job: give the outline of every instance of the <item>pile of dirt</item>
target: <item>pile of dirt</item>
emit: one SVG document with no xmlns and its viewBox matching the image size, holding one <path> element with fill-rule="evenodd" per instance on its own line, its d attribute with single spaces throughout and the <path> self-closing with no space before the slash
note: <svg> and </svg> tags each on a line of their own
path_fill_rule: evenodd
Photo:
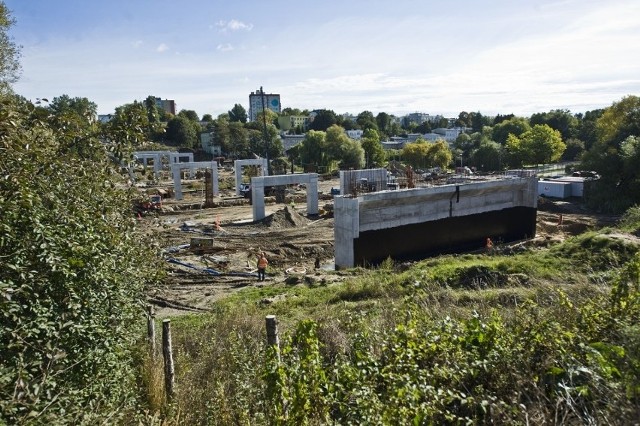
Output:
<svg viewBox="0 0 640 426">
<path fill-rule="evenodd" d="M 263 224 L 271 228 L 293 228 L 306 226 L 310 221 L 293 208 L 289 206 L 285 206 L 284 209 L 276 211 L 275 213 L 267 217 L 263 220 Z"/>
</svg>

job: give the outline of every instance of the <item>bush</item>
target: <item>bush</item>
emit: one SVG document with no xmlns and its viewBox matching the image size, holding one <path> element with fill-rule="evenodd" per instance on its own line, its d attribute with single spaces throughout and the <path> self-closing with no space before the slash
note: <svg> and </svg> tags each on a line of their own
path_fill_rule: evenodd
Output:
<svg viewBox="0 0 640 426">
<path fill-rule="evenodd" d="M 141 302 L 145 285 L 155 280 L 155 257 L 147 242 L 137 234 L 129 194 L 115 186 L 118 179 L 104 146 L 94 136 L 94 128 L 88 127 L 71 128 L 61 123 L 55 126 L 35 117 L 35 108 L 30 104 L 2 98 L 0 112 L 0 239 L 0 315 L 2 322 L 0 329 L 0 423 L 94 423 L 125 411 L 121 408 L 135 404 L 135 378 L 132 353 L 143 311 Z"/>
</svg>

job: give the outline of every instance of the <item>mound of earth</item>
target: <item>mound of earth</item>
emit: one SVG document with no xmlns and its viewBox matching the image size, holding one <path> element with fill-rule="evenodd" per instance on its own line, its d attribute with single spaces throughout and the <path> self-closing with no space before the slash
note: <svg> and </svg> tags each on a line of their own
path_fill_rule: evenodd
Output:
<svg viewBox="0 0 640 426">
<path fill-rule="evenodd" d="M 266 226 L 273 228 L 291 228 L 306 226 L 309 220 L 303 216 L 294 209 L 289 206 L 285 206 L 284 209 L 278 211 L 264 219 L 263 222 Z"/>
</svg>

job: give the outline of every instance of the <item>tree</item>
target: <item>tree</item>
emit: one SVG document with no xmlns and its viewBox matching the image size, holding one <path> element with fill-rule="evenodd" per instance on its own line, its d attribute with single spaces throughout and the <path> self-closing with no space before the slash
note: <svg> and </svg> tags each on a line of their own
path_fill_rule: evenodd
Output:
<svg viewBox="0 0 640 426">
<path fill-rule="evenodd" d="M 17 81 L 20 73 L 20 65 L 19 61 L 20 51 L 19 47 L 12 41 L 8 34 L 9 29 L 15 24 L 15 22 L 6 6 L 3 0 L 0 4 L 0 94 L 6 93 L 10 91 L 11 84 Z"/>
<path fill-rule="evenodd" d="M 86 97 L 76 97 L 72 98 L 67 95 L 64 95 L 54 98 L 49 105 L 49 110 L 55 115 L 60 115 L 72 113 L 89 123 L 91 123 L 95 121 L 97 117 L 97 104 L 88 100 Z"/>
<path fill-rule="evenodd" d="M 439 140 L 434 143 L 428 145 L 427 154 L 426 152 L 427 167 L 438 167 L 444 170 L 452 161 L 453 155 L 448 145 L 445 141 Z"/>
<path fill-rule="evenodd" d="M 2 152 L 2 170 L 10 179 L 0 179 L 0 258 L 2 262 L 0 275 L 0 424 L 87 424 L 124 423 L 123 414 L 137 407 L 136 349 L 141 323 L 145 287 L 155 283 L 162 268 L 153 241 L 139 231 L 132 217 L 131 196 L 106 148 L 113 147 L 115 151 L 127 151 L 129 147 L 108 145 L 100 141 L 97 133 L 81 133 L 75 138 L 39 119 L 32 104 L 0 96 L 0 148 Z M 90 148 L 91 158 L 68 148 L 71 141 Z M 117 144 L 138 140 L 144 136 L 118 137 Z"/>
<path fill-rule="evenodd" d="M 189 148 L 198 148 L 199 137 L 193 122 L 184 115 L 179 115 L 168 121 L 166 135 L 167 139 L 177 146 Z"/>
<path fill-rule="evenodd" d="M 384 112 L 381 112 L 377 114 L 375 119 L 379 132 L 385 135 L 389 135 L 391 130 L 392 117 L 388 114 Z"/>
<path fill-rule="evenodd" d="M 373 129 L 378 131 L 378 126 L 375 118 L 374 117 L 372 112 L 368 111 L 362 111 L 357 117 L 356 121 L 360 128 L 364 130 L 369 129 Z"/>
<path fill-rule="evenodd" d="M 179 117 L 183 117 L 193 122 L 198 123 L 200 120 L 198 114 L 193 110 L 182 110 L 176 115 Z"/>
<path fill-rule="evenodd" d="M 306 171 L 310 165 L 314 168 L 326 165 L 325 159 L 326 133 L 322 131 L 309 130 L 306 134 L 304 140 L 299 145 L 299 154 L 300 160 Z"/>
<path fill-rule="evenodd" d="M 124 147 L 131 150 L 138 149 L 143 146 L 148 142 L 148 136 L 144 130 L 149 128 L 148 114 L 144 105 L 136 101 L 131 104 L 127 104 L 116 108 L 114 116 L 110 121 L 103 126 L 103 135 L 106 140 L 110 141 L 117 147 Z M 130 152 L 117 153 L 119 157 L 128 158 Z"/>
<path fill-rule="evenodd" d="M 478 147 L 471 152 L 469 157 L 470 159 L 469 163 L 474 166 L 483 171 L 497 171 L 502 169 L 502 162 L 503 152 L 502 154 L 503 147 L 496 142 L 489 140 L 483 140 Z"/>
<path fill-rule="evenodd" d="M 508 135 L 511 134 L 518 137 L 522 134 L 530 129 L 530 125 L 526 119 L 521 117 L 515 117 L 501 122 L 493 127 L 492 139 L 504 146 L 507 141 Z"/>
<path fill-rule="evenodd" d="M 239 122 L 228 123 L 228 151 L 231 155 L 232 158 L 240 159 L 249 157 L 251 152 L 249 142 L 249 131 Z M 257 133 L 261 138 L 261 131 Z"/>
<path fill-rule="evenodd" d="M 542 164 L 559 161 L 566 147 L 561 137 L 560 132 L 551 128 L 547 125 L 535 125 L 529 130 L 522 134 L 520 138 L 510 133 L 507 142 L 507 150 L 513 159 L 517 159 L 520 164 L 524 163 L 533 164 Z"/>
<path fill-rule="evenodd" d="M 342 158 L 344 147 L 349 143 L 350 139 L 346 134 L 343 128 L 337 125 L 333 125 L 327 129 L 326 133 L 325 144 L 325 148 L 327 157 L 332 161 L 340 161 Z"/>
<path fill-rule="evenodd" d="M 353 139 L 347 138 L 346 142 L 341 145 L 341 152 L 339 160 L 339 167 L 341 170 L 358 169 L 362 169 L 365 163 L 364 156 L 365 154 L 363 149 L 359 143 Z"/>
<path fill-rule="evenodd" d="M 235 104 L 233 108 L 228 112 L 230 122 L 236 122 L 247 123 L 248 117 L 246 110 L 241 104 Z"/>
<path fill-rule="evenodd" d="M 640 195 L 634 190 L 640 181 L 640 174 L 637 167 L 625 167 L 626 159 L 633 158 L 632 149 L 635 145 L 634 138 L 640 137 L 640 97 L 634 96 L 627 96 L 604 110 L 595 123 L 595 132 L 597 140 L 582 157 L 581 168 L 598 172 L 601 177 L 588 202 L 604 210 L 619 211 L 633 204 L 640 202 Z"/>
<path fill-rule="evenodd" d="M 316 114 L 309 126 L 310 130 L 325 131 L 333 125 L 337 123 L 337 118 L 335 113 L 331 110 L 322 109 L 316 111 Z"/>
<path fill-rule="evenodd" d="M 572 161 L 579 160 L 582 155 L 585 151 L 585 145 L 583 141 L 576 138 L 571 138 L 565 142 L 566 146 L 566 149 L 561 158 L 566 161 Z"/>
<path fill-rule="evenodd" d="M 422 168 L 426 167 L 428 160 L 428 152 L 429 148 L 427 142 L 419 138 L 416 142 L 406 144 L 401 151 L 401 155 L 404 161 L 410 165 L 415 168 Z"/>
<path fill-rule="evenodd" d="M 384 150 L 377 132 L 371 128 L 364 131 L 363 136 L 360 142 L 365 154 L 365 167 L 380 167 L 384 165 L 386 158 Z"/>
<path fill-rule="evenodd" d="M 150 95 L 144 100 L 144 105 L 147 111 L 148 119 L 149 123 L 158 123 L 160 120 L 160 113 L 158 109 L 155 96 Z"/>
<path fill-rule="evenodd" d="M 546 124 L 553 129 L 558 130 L 561 134 L 564 141 L 577 136 L 579 120 L 567 110 L 556 109 L 546 113 L 538 113 L 532 114 L 529 121 L 531 126 L 538 124 Z"/>
</svg>

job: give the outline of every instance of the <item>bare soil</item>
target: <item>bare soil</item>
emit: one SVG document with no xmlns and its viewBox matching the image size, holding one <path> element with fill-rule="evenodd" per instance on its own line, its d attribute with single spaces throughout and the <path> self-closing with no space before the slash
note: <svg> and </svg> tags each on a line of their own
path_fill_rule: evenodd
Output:
<svg viewBox="0 0 640 426">
<path fill-rule="evenodd" d="M 339 186 L 339 179 L 319 181 L 320 201 L 320 214 L 312 217 L 306 215 L 306 194 L 304 188 L 288 188 L 284 204 L 276 204 L 272 198 L 266 198 L 266 218 L 255 223 L 252 219 L 252 208 L 248 200 L 236 197 L 234 190 L 221 190 L 220 197 L 214 197 L 214 207 L 204 208 L 204 194 L 202 190 L 187 192 L 181 202 L 166 197 L 160 212 L 139 217 L 140 226 L 149 235 L 154 235 L 164 251 L 168 273 L 166 281 L 148 295 L 150 301 L 156 305 L 156 313 L 164 317 L 190 312 L 203 312 L 210 309 L 213 302 L 244 289 L 263 286 L 323 283 L 328 284 L 343 281 L 347 275 L 334 270 L 334 237 L 331 188 Z M 598 215 L 588 211 L 580 200 L 556 201 L 541 198 L 539 202 L 537 234 L 534 239 L 517 243 L 521 245 L 548 245 L 591 229 L 616 224 L 617 216 Z M 269 261 L 266 281 L 258 282 L 256 272 L 257 254 L 264 251 Z M 141 189 L 149 194 L 169 190 L 171 182 Z M 231 187 L 231 175 L 223 176 L 221 180 Z M 183 182 L 184 187 L 189 188 L 189 182 Z"/>
</svg>

